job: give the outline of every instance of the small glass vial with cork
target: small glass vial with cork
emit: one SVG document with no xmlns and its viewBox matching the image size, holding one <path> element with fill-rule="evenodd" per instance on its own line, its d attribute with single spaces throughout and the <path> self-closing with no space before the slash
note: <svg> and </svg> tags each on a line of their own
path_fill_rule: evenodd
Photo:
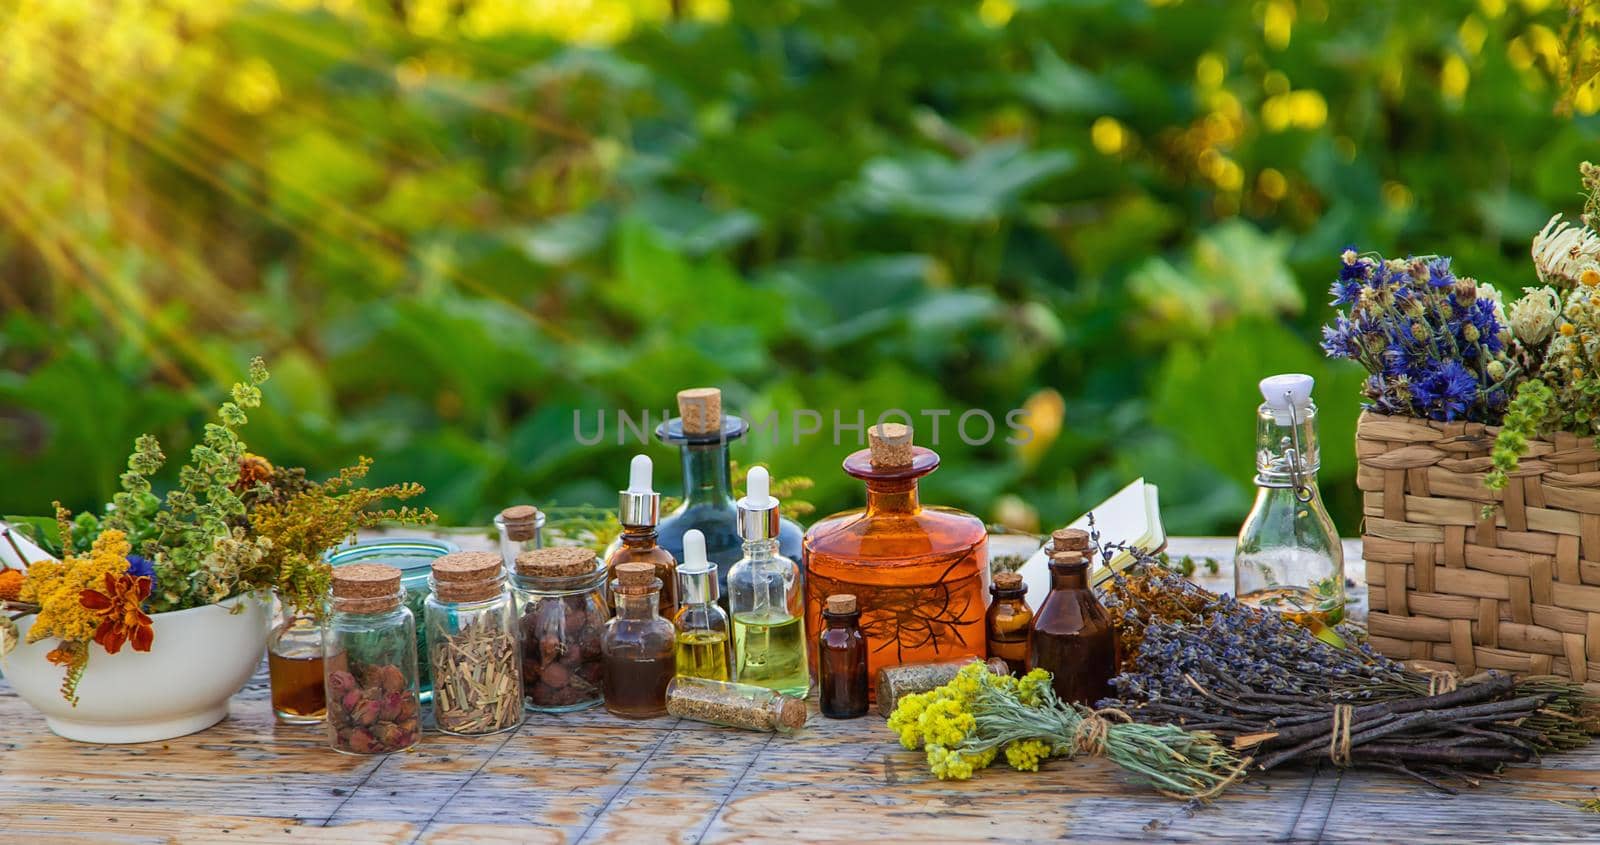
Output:
<svg viewBox="0 0 1600 845">
<path fill-rule="evenodd" d="M 576 547 L 557 547 L 525 551 L 518 556 L 513 580 L 518 619 L 518 635 L 521 642 L 523 693 L 525 709 L 541 712 L 567 712 L 589 708 L 601 702 L 604 667 L 602 640 L 606 625 L 611 616 L 605 594 L 606 569 L 592 550 Z"/>
<path fill-rule="evenodd" d="M 663 616 L 671 618 L 679 602 L 678 594 L 677 563 L 673 555 L 657 544 L 657 527 L 660 515 L 660 494 L 652 489 L 652 462 L 648 456 L 641 454 L 633 457 L 630 467 L 630 482 L 628 488 L 619 492 L 619 519 L 622 529 L 618 543 L 606 558 L 607 571 L 613 573 L 619 564 L 636 562 L 649 563 L 655 567 L 656 576 L 662 583 L 660 609 Z"/>
<path fill-rule="evenodd" d="M 804 696 L 809 693 L 810 675 L 803 601 L 803 576 L 797 563 L 778 552 L 779 502 L 770 495 L 770 478 L 767 469 L 756 466 L 747 475 L 747 495 L 738 502 L 738 531 L 744 542 L 744 556 L 729 570 L 728 579 L 735 657 L 734 675 L 738 682 L 758 685 L 791 695 Z"/>
<path fill-rule="evenodd" d="M 1317 409 L 1312 400 L 1313 378 L 1302 374 L 1282 374 L 1263 379 L 1259 386 L 1264 400 L 1256 414 L 1256 500 L 1239 533 L 1235 557 L 1235 594 L 1241 602 L 1275 610 L 1319 634 L 1343 621 L 1346 601 L 1342 542 L 1321 498 L 1316 477 L 1320 464 Z"/>
<path fill-rule="evenodd" d="M 439 557 L 432 565 L 431 592 L 424 604 L 424 624 L 434 687 L 432 706 L 437 726 L 444 733 L 463 736 L 483 736 L 515 729 L 523 723 L 523 709 L 520 648 L 516 630 L 517 617 L 513 599 L 506 586 L 506 572 L 499 554 L 492 552 L 460 552 Z"/>
<path fill-rule="evenodd" d="M 854 718 L 866 715 L 869 709 L 869 681 L 865 640 L 860 629 L 860 614 L 855 595 L 835 594 L 827 598 L 823 616 L 824 628 L 818 638 L 819 707 L 822 716 L 839 719 Z"/>
<path fill-rule="evenodd" d="M 400 569 L 382 564 L 355 564 L 334 568 L 332 586 L 332 611 L 327 618 L 323 635 L 328 740 L 333 750 L 354 754 L 378 754 L 404 750 L 416 744 L 421 734 L 416 628 L 412 613 L 404 604 Z"/>
<path fill-rule="evenodd" d="M 882 668 L 875 673 L 875 705 L 879 714 L 885 717 L 891 716 L 898 704 L 905 696 L 927 692 L 947 684 L 954 680 L 962 668 L 974 662 L 983 662 L 987 671 L 998 676 L 1009 675 L 1009 666 L 1001 658 L 990 658 L 982 661 L 978 658 L 969 657 L 943 661 L 906 664 Z"/>
<path fill-rule="evenodd" d="M 1028 669 L 1028 635 L 1034 615 L 1026 600 L 1027 587 L 1021 574 L 1017 572 L 1001 572 L 993 575 L 990 591 L 992 598 L 986 617 L 986 636 L 989 656 L 1003 659 L 1015 675 L 1024 674 Z"/>
<path fill-rule="evenodd" d="M 672 620 L 676 631 L 676 669 L 678 677 L 693 677 L 721 681 L 731 681 L 731 644 L 729 619 L 717 603 L 719 597 L 716 567 L 707 560 L 704 537 L 698 529 L 691 529 L 684 534 L 684 561 L 677 571 L 680 584 L 681 603 Z"/>
<path fill-rule="evenodd" d="M 493 519 L 499 538 L 500 554 L 507 572 L 514 571 L 516 558 L 524 552 L 542 548 L 542 530 L 546 521 L 545 514 L 533 505 L 519 504 L 504 509 Z"/>
<path fill-rule="evenodd" d="M 605 669 L 603 681 L 604 702 L 607 710 L 615 715 L 634 720 L 666 715 L 666 689 L 676 673 L 675 630 L 672 624 L 659 615 L 660 580 L 649 563 L 624 563 L 617 566 L 613 592 L 617 615 L 608 622 L 601 641 Z"/>
<path fill-rule="evenodd" d="M 667 712 L 672 716 L 741 729 L 792 734 L 803 728 L 808 717 L 804 699 L 782 694 L 764 687 L 708 679 L 679 676 L 672 681 L 667 690 Z"/>
<path fill-rule="evenodd" d="M 1089 587 L 1088 576 L 1092 561 L 1089 534 L 1075 528 L 1057 532 L 1049 563 L 1051 587 L 1032 622 L 1028 639 L 1028 667 L 1051 672 L 1054 691 L 1063 702 L 1090 706 L 1111 694 L 1110 680 L 1116 675 L 1118 656 L 1116 637 L 1108 614 Z"/>
</svg>

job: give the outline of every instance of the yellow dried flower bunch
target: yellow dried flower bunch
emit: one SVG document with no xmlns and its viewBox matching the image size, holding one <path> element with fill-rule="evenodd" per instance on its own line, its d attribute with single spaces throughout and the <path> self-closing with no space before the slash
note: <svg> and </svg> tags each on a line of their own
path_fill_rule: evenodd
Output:
<svg viewBox="0 0 1600 845">
<path fill-rule="evenodd" d="M 29 643 L 52 637 L 70 641 L 86 641 L 93 638 L 99 621 L 95 612 L 80 603 L 82 591 L 102 588 L 106 575 L 122 575 L 127 569 L 131 547 L 122 531 L 107 529 L 96 538 L 87 556 L 69 555 L 61 561 L 46 559 L 31 563 L 19 594 L 22 601 L 38 605 L 40 610 L 26 638 Z"/>
<path fill-rule="evenodd" d="M 1187 799 L 1210 799 L 1242 776 L 1245 765 L 1209 733 L 1185 730 L 1179 726 L 1130 723 L 1126 714 L 1094 710 L 1058 700 L 1048 672 L 1036 669 L 1021 678 L 993 675 L 981 661 L 963 667 L 951 682 L 935 690 L 902 698 L 887 722 L 907 750 L 924 749 L 930 772 L 941 780 L 969 778 L 1003 754 L 1007 763 L 1018 771 L 1036 771 L 1050 757 L 1104 756 L 1166 795 Z"/>
</svg>

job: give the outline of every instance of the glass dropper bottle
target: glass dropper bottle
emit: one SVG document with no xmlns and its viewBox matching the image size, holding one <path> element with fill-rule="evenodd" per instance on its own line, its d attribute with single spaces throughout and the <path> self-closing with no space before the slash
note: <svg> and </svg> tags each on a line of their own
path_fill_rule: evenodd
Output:
<svg viewBox="0 0 1600 845">
<path fill-rule="evenodd" d="M 743 541 L 744 555 L 728 572 L 729 606 L 732 611 L 736 678 L 739 682 L 762 686 L 792 695 L 807 695 L 810 684 L 807 640 L 803 618 L 803 588 L 801 571 L 794 561 L 778 552 L 778 500 L 770 496 L 770 477 L 765 467 L 752 467 L 747 477 L 747 496 L 739 500 L 737 527 Z"/>
<path fill-rule="evenodd" d="M 731 680 L 730 634 L 728 617 L 717 604 L 719 596 L 716 567 L 707 560 L 704 535 L 698 529 L 691 529 L 684 533 L 684 561 L 678 569 L 681 603 L 672 620 L 676 629 L 677 675 L 723 681 Z"/>
<path fill-rule="evenodd" d="M 628 488 L 619 492 L 619 519 L 622 529 L 619 541 L 607 556 L 606 568 L 613 576 L 617 566 L 624 563 L 649 563 L 655 567 L 656 577 L 661 580 L 660 611 L 662 616 L 670 619 L 676 610 L 678 602 L 678 584 L 676 560 L 672 554 L 658 544 L 658 524 L 660 516 L 660 494 L 653 490 L 652 480 L 653 468 L 651 459 L 646 455 L 640 454 L 633 457 L 630 466 L 630 475 Z"/>
</svg>

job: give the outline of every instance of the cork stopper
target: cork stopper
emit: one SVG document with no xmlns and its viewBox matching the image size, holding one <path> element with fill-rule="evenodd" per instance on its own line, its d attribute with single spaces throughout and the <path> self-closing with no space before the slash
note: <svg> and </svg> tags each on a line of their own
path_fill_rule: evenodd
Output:
<svg viewBox="0 0 1600 845">
<path fill-rule="evenodd" d="M 807 718 L 807 710 L 805 700 L 789 696 L 781 696 L 778 715 L 778 729 L 786 733 L 790 733 L 800 730 L 805 726 Z"/>
<path fill-rule="evenodd" d="M 1022 575 L 1017 572 L 1000 572 L 993 575 L 993 585 L 996 589 L 1003 590 L 1015 590 L 1021 588 L 1024 580 Z"/>
<path fill-rule="evenodd" d="M 537 508 L 531 505 L 523 504 L 508 507 L 499 513 L 499 521 L 505 530 L 507 539 L 520 542 L 534 539 L 538 533 L 541 514 Z"/>
<path fill-rule="evenodd" d="M 401 571 L 395 567 L 382 564 L 352 564 L 334 568 L 332 578 L 333 605 L 335 610 L 354 613 L 375 613 L 393 609 L 401 605 Z"/>
<path fill-rule="evenodd" d="M 616 566 L 614 570 L 617 577 L 617 592 L 629 595 L 640 595 L 659 590 L 661 585 L 655 574 L 655 566 L 649 563 L 624 563 Z"/>
<path fill-rule="evenodd" d="M 826 597 L 826 612 L 835 615 L 843 615 L 855 613 L 857 609 L 857 597 L 850 594 L 837 594 Z"/>
<path fill-rule="evenodd" d="M 503 561 L 498 554 L 490 552 L 458 552 L 442 556 L 432 563 L 433 590 L 438 599 L 445 602 L 474 602 L 488 600 L 502 594 L 504 587 L 504 574 Z"/>
<path fill-rule="evenodd" d="M 708 387 L 684 389 L 677 393 L 678 407 L 684 433 L 690 434 L 705 434 L 720 433 L 722 425 L 721 394 L 719 389 Z"/>
<path fill-rule="evenodd" d="M 517 574 L 525 577 L 552 578 L 576 576 L 596 572 L 598 565 L 598 559 L 594 552 L 586 548 L 574 547 L 553 547 L 524 551 L 515 558 L 515 566 Z"/>
<path fill-rule="evenodd" d="M 1085 551 L 1089 548 L 1090 538 L 1089 533 L 1081 529 L 1067 528 L 1061 528 L 1052 532 L 1053 549 L 1058 550 L 1066 550 Z"/>
<path fill-rule="evenodd" d="M 913 461 L 912 432 L 911 427 L 898 423 L 880 423 L 869 428 L 869 445 L 872 465 L 882 467 L 901 467 L 911 465 Z"/>
<path fill-rule="evenodd" d="M 1052 568 L 1057 566 L 1068 567 L 1077 567 L 1086 566 L 1088 561 L 1083 551 L 1069 550 L 1052 551 L 1049 560 Z"/>
</svg>

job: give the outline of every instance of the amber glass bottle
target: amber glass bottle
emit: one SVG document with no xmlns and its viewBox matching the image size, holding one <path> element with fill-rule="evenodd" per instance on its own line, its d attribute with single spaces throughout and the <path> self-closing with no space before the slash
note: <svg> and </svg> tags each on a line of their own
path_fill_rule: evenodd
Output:
<svg viewBox="0 0 1600 845">
<path fill-rule="evenodd" d="M 803 547 L 807 581 L 807 623 L 820 631 L 826 597 L 835 594 L 855 594 L 862 609 L 861 627 L 867 643 L 870 676 L 882 668 L 909 662 L 929 662 L 969 656 L 986 657 L 985 624 L 988 580 L 987 535 L 983 523 L 974 516 L 955 509 L 921 506 L 918 497 L 918 479 L 938 467 L 937 453 L 912 445 L 909 427 L 891 422 L 869 429 L 871 448 L 853 453 L 844 462 L 845 472 L 867 483 L 867 508 L 833 515 L 816 523 L 807 533 Z"/>
<path fill-rule="evenodd" d="M 675 674 L 675 628 L 657 612 L 661 583 L 648 563 L 626 563 L 618 566 L 614 591 L 617 613 L 607 624 L 601 643 L 605 669 L 602 685 L 604 705 L 614 715 L 637 719 L 666 715 L 666 689 Z"/>
<path fill-rule="evenodd" d="M 613 578 L 617 566 L 626 563 L 648 563 L 655 567 L 656 577 L 661 580 L 660 614 L 670 619 L 678 607 L 677 562 L 673 555 L 657 544 L 660 503 L 660 495 L 652 489 L 652 463 L 650 457 L 640 454 L 631 459 L 629 488 L 619 493 L 619 521 L 622 527 L 620 541 L 606 558 L 606 565 Z"/>
<path fill-rule="evenodd" d="M 1096 598 L 1088 582 L 1088 537 L 1084 535 L 1080 548 L 1063 548 L 1059 539 L 1050 559 L 1051 588 L 1033 621 L 1028 640 L 1028 663 L 1031 668 L 1042 668 L 1052 673 L 1054 690 L 1061 701 L 1091 705 L 1111 694 L 1110 681 L 1117 671 L 1117 644 L 1109 616 Z"/>
<path fill-rule="evenodd" d="M 869 706 L 869 691 L 866 644 L 860 628 L 860 613 L 854 595 L 832 595 L 827 598 L 823 615 L 824 625 L 818 640 L 819 687 L 819 708 L 823 716 L 831 718 L 855 718 L 867 714 Z"/>
<path fill-rule="evenodd" d="M 986 617 L 987 644 L 989 656 L 1003 658 L 1013 674 L 1021 675 L 1027 671 L 1028 647 L 1028 635 L 1034 615 L 1025 598 L 1027 587 L 1019 572 L 995 573 L 990 591 L 993 598 Z"/>
</svg>

